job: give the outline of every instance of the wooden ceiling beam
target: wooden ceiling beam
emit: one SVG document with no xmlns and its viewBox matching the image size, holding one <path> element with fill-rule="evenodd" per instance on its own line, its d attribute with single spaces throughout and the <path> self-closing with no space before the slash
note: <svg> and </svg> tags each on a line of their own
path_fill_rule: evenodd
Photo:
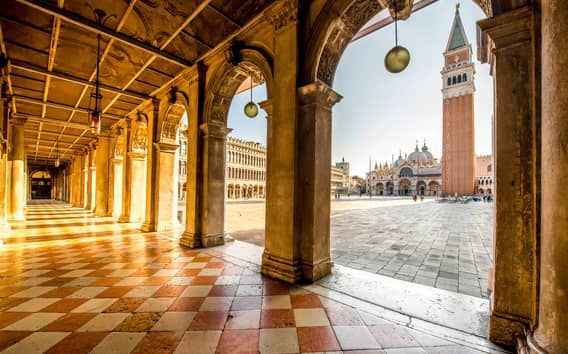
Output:
<svg viewBox="0 0 568 354">
<path fill-rule="evenodd" d="M 134 7 L 138 0 L 131 0 L 128 6 L 124 12 L 119 22 L 116 27 L 116 31 L 120 31 L 125 24 L 128 17 L 134 8 Z M 103 62 L 106 58 L 114 42 L 114 38 L 111 38 L 106 46 L 104 51 L 99 60 L 99 68 Z M 83 89 L 79 97 L 74 106 L 77 108 L 82 100 L 88 89 L 90 85 L 84 85 Z M 96 68 L 95 68 L 92 73 L 89 79 L 89 82 L 93 82 L 97 73 Z M 76 111 L 75 110 L 71 112 L 67 121 L 70 123 L 74 116 Z M 67 127 L 63 127 L 60 136 L 60 138 L 65 131 Z M 81 137 L 88 131 L 84 130 Z M 113 103 L 117 100 L 115 99 Z"/>
<path fill-rule="evenodd" d="M 95 83 L 72 75 L 42 68 L 38 66 L 18 60 L 11 60 L 12 67 L 18 69 L 38 74 L 46 75 L 47 77 L 51 77 L 67 81 L 73 83 L 87 86 L 88 87 L 95 87 Z M 113 93 L 119 93 L 125 96 L 140 100 L 145 100 L 151 98 L 150 96 L 142 93 L 131 91 L 126 91 L 110 86 L 104 84 L 100 84 L 101 90 L 107 91 Z"/>
<path fill-rule="evenodd" d="M 164 42 L 159 48 L 160 50 L 164 50 L 183 30 L 192 21 L 209 5 L 212 0 L 203 0 L 198 6 L 184 21 Z M 154 55 L 143 65 L 127 83 L 123 86 L 122 90 L 126 90 L 158 57 Z M 108 105 L 103 109 L 103 113 L 107 111 L 116 101 L 120 97 L 120 93 L 114 97 Z"/>
<path fill-rule="evenodd" d="M 54 18 L 52 27 L 48 60 L 47 71 L 50 72 L 52 71 L 55 59 L 58 43 L 60 32 L 61 24 L 61 20 L 58 18 Z M 51 76 L 47 74 L 45 79 L 43 95 L 42 99 L 44 103 L 42 106 L 41 118 L 45 118 L 46 110 L 47 108 L 45 104 L 48 98 L 51 80 Z M 38 152 L 42 131 L 43 123 L 39 123 L 36 142 L 36 158 Z M 64 0 L 58 0 L 58 5 L 61 9 L 64 4 Z"/>
<path fill-rule="evenodd" d="M 52 125 L 60 127 L 64 127 L 78 129 L 90 129 L 89 125 L 86 124 L 69 122 L 52 118 L 38 116 L 26 114 L 16 114 L 16 117 L 19 117 L 27 119 L 27 121 L 36 123 Z"/>
<path fill-rule="evenodd" d="M 42 100 L 26 96 L 20 95 L 13 95 L 17 102 L 21 102 L 35 104 L 40 105 L 44 104 L 50 107 L 62 109 L 75 111 L 88 114 L 91 113 L 91 110 L 72 106 L 64 104 L 47 101 L 44 103 Z M 119 120 L 123 117 L 114 114 L 106 113 L 102 116 L 114 120 Z"/>
<path fill-rule="evenodd" d="M 89 31 L 106 36 L 127 45 L 138 49 L 155 56 L 183 67 L 189 67 L 193 64 L 185 59 L 166 52 L 145 42 L 116 31 L 92 21 L 66 9 L 60 8 L 55 5 L 45 1 L 37 0 L 15 0 L 18 2 L 42 12 L 53 16 Z"/>
</svg>

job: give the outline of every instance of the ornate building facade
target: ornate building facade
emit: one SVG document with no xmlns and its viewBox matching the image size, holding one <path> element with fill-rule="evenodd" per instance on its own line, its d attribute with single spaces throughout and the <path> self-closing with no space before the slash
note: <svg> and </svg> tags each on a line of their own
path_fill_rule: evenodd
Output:
<svg viewBox="0 0 568 354">
<path fill-rule="evenodd" d="M 493 155 L 482 155 L 476 157 L 476 194 L 488 195 L 492 195 L 494 190 L 493 165 Z"/>
<path fill-rule="evenodd" d="M 475 178 L 474 125 L 474 79 L 475 69 L 472 60 L 472 49 L 467 39 L 460 16 L 458 4 L 444 56 L 445 65 L 441 72 L 443 83 L 443 130 L 442 169 L 443 191 L 445 195 L 470 195 L 474 193 Z"/>
<path fill-rule="evenodd" d="M 417 143 L 414 151 L 408 155 L 402 157 L 402 153 L 399 153 L 398 159 L 390 164 L 386 162 L 383 164 L 375 164 L 375 168 L 367 174 L 367 183 L 372 195 L 389 196 L 404 196 L 417 195 L 432 196 L 439 195 L 441 191 L 442 179 L 441 165 L 429 150 L 425 142 L 420 150 Z"/>
<path fill-rule="evenodd" d="M 228 200 L 241 199 L 265 199 L 266 166 L 266 147 L 258 142 L 248 141 L 228 136 L 227 140 L 226 149 L 226 197 Z"/>
</svg>

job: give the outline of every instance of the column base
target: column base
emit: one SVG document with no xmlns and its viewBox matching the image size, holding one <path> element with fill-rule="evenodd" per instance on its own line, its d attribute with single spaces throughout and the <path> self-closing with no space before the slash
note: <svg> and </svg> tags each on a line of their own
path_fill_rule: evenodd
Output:
<svg viewBox="0 0 568 354">
<path fill-rule="evenodd" d="M 218 246 L 225 244 L 225 233 L 215 234 L 203 234 L 188 232 L 184 232 L 180 240 L 180 245 L 191 248 L 206 248 Z"/>
<path fill-rule="evenodd" d="M 13 215 L 8 217 L 8 220 L 11 221 L 25 221 L 25 215 L 21 215 L 17 214 L 19 215 Z"/>
<path fill-rule="evenodd" d="M 140 228 L 142 231 L 147 232 L 155 232 L 156 230 L 156 226 L 153 224 L 147 223 L 143 223 Z"/>
<path fill-rule="evenodd" d="M 517 338 L 525 336 L 525 330 L 526 326 L 524 319 L 515 319 L 508 315 L 491 312 L 489 320 L 489 338 L 492 342 L 503 345 L 509 348 L 515 348 L 517 344 Z"/>
<path fill-rule="evenodd" d="M 274 278 L 293 284 L 300 282 L 302 279 L 302 268 L 300 260 L 292 261 L 271 255 L 265 250 L 263 253 L 262 260 L 261 273 L 270 277 Z"/>
<path fill-rule="evenodd" d="M 201 246 L 201 238 L 198 234 L 190 232 L 184 232 L 181 236 L 179 243 L 182 246 L 190 248 L 200 248 Z"/>
<path fill-rule="evenodd" d="M 327 259 L 321 260 L 314 264 L 306 263 L 302 263 L 302 269 L 304 281 L 305 280 L 312 282 L 316 281 L 330 274 L 331 274 L 331 270 L 333 266 L 333 263 L 330 258 L 325 258 Z"/>
<path fill-rule="evenodd" d="M 120 223 L 130 223 L 131 221 L 129 217 L 127 216 L 119 216 L 117 220 Z"/>
</svg>

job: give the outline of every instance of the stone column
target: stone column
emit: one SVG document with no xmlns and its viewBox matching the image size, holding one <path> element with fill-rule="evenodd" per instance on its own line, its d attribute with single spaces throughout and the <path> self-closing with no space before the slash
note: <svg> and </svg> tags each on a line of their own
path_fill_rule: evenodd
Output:
<svg viewBox="0 0 568 354">
<path fill-rule="evenodd" d="M 157 147 L 158 139 L 158 127 L 157 127 L 159 115 L 160 101 L 154 98 L 153 103 L 153 110 L 148 116 L 148 121 L 147 132 L 148 136 L 146 174 L 146 203 L 144 223 L 140 226 L 143 231 L 150 232 L 156 231 L 157 221 L 157 198 L 158 186 L 159 186 L 157 177 L 158 167 L 158 151 Z"/>
<path fill-rule="evenodd" d="M 299 194 L 303 201 L 297 204 L 298 230 L 300 234 L 303 278 L 313 282 L 331 272 L 330 241 L 330 208 L 331 172 L 332 106 L 339 101 L 342 97 L 322 82 L 316 82 L 303 87 L 298 90 L 298 95 L 300 100 L 299 147 Z"/>
<path fill-rule="evenodd" d="M 481 40 L 485 47 L 479 49 L 486 60 L 491 62 L 494 75 L 494 158 L 495 172 L 494 247 L 491 293 L 491 309 L 489 325 L 489 337 L 492 341 L 514 347 L 518 337 L 524 337 L 525 329 L 532 327 L 536 321 L 537 295 L 537 261 L 538 253 L 537 236 L 539 191 L 536 186 L 540 184 L 538 152 L 540 148 L 538 104 L 534 102 L 538 94 L 536 76 L 535 45 L 531 28 L 532 13 L 530 8 L 525 7 L 478 22 L 479 28 L 483 31 Z"/>
<path fill-rule="evenodd" d="M 270 130 L 278 133 L 270 135 L 269 154 L 267 165 L 267 179 L 270 185 L 267 191 L 266 209 L 265 248 L 263 255 L 261 273 L 292 283 L 299 281 L 302 277 L 299 235 L 295 229 L 296 215 L 295 203 L 298 196 L 297 185 L 299 181 L 297 165 L 297 155 L 298 133 L 296 129 L 298 121 L 298 106 L 296 93 L 299 73 L 298 64 L 299 60 L 298 45 L 299 30 L 297 20 L 298 7 L 296 1 L 289 0 L 282 2 L 277 6 L 270 9 L 267 13 L 268 20 L 274 25 L 274 83 L 272 94 L 273 112 Z"/>
<path fill-rule="evenodd" d="M 8 183 L 8 123 L 8 110 L 9 102 L 7 98 L 7 84 L 2 76 L 0 92 L 1 95 L 0 100 L 0 234 L 5 233 L 10 230 L 10 226 L 8 222 L 8 198 L 9 194 Z M 0 245 L 2 244 L 2 240 L 0 240 Z"/>
<path fill-rule="evenodd" d="M 96 166 L 95 162 L 96 156 L 96 151 L 91 148 L 88 152 L 86 156 L 85 162 L 86 184 L 86 190 L 84 204 L 84 208 L 91 211 L 95 208 L 96 176 Z"/>
<path fill-rule="evenodd" d="M 146 181 L 145 173 L 146 161 L 146 156 L 144 153 L 130 152 L 128 154 L 128 158 L 130 162 L 130 192 L 129 215 L 129 222 L 142 222 L 144 218 L 145 212 L 146 188 L 145 189 Z"/>
<path fill-rule="evenodd" d="M 109 186 L 109 170 L 110 166 L 109 162 L 110 156 L 110 137 L 106 135 L 99 135 L 96 153 L 96 190 L 95 201 L 96 199 L 95 215 L 100 217 L 109 216 L 110 212 L 108 196 Z"/>
<path fill-rule="evenodd" d="M 568 353 L 568 198 L 566 198 L 566 177 L 568 173 L 568 55 L 568 2 L 557 0 L 543 0 L 542 5 L 542 96 L 542 206 L 540 272 L 540 288 L 538 326 L 535 335 L 536 342 L 549 353 Z"/>
<path fill-rule="evenodd" d="M 8 218 L 15 220 L 24 220 L 25 218 L 24 211 L 26 194 L 25 187 L 25 156 L 24 127 L 25 119 L 17 118 L 11 121 L 12 126 L 11 131 L 11 150 L 9 154 L 9 159 L 11 162 L 11 172 L 10 201 L 10 208 Z"/>
<path fill-rule="evenodd" d="M 187 228 L 187 220 L 186 223 L 186 229 L 180 242 L 183 245 L 191 247 L 210 247 L 224 244 L 224 238 L 225 234 L 224 225 L 224 199 L 226 139 L 232 129 L 226 128 L 223 123 L 215 123 L 203 123 L 200 128 L 202 135 L 203 143 L 201 179 L 202 182 L 199 194 L 199 203 L 198 201 L 199 212 L 197 216 L 199 219 L 198 229 L 191 230 Z M 190 170 L 188 168 L 188 183 L 189 181 L 189 174 Z M 188 197 L 190 189 L 188 186 Z"/>
<path fill-rule="evenodd" d="M 113 189 L 113 194 L 112 217 L 120 217 L 122 210 L 122 189 L 123 163 L 124 158 L 116 157 L 112 159 L 112 166 L 113 175 L 112 173 L 113 180 L 111 186 L 112 191 Z"/>
<path fill-rule="evenodd" d="M 188 112 L 187 141 L 187 159 L 186 182 L 186 198 L 185 229 L 180 239 L 180 244 L 187 247 L 195 248 L 201 246 L 201 239 L 200 235 L 201 225 L 201 193 L 202 177 L 203 143 L 200 132 L 200 125 L 203 121 L 202 104 L 205 88 L 206 68 L 198 64 L 197 69 L 192 78 L 189 78 L 189 98 L 190 106 Z"/>
</svg>

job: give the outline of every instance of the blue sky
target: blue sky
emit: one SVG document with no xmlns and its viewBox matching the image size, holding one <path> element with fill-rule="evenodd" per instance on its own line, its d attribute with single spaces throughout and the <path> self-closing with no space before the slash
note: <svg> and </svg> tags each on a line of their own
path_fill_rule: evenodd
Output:
<svg viewBox="0 0 568 354">
<path fill-rule="evenodd" d="M 440 158 L 442 141 L 442 103 L 440 71 L 443 65 L 443 52 L 446 46 L 454 15 L 456 1 L 441 0 L 413 14 L 408 20 L 399 22 L 399 43 L 409 49 L 411 56 L 410 66 L 401 74 L 390 74 L 384 68 L 384 56 L 394 44 L 394 26 L 390 25 L 349 45 L 342 57 L 337 70 L 333 88 L 344 97 L 333 109 L 333 132 L 332 161 L 340 161 L 342 157 L 351 163 L 352 174 L 363 176 L 368 169 L 370 156 L 372 163 L 390 161 L 393 153 L 397 158 L 399 147 L 404 154 L 413 151 L 417 138 L 422 146 L 424 137 L 435 157 Z M 489 75 L 489 65 L 478 63 L 474 54 L 476 73 L 475 114 L 476 154 L 491 154 L 492 79 Z M 234 97 L 229 113 L 229 127 L 233 128 L 232 136 L 266 143 L 266 122 L 262 109 L 257 119 L 247 119 L 242 112 L 244 104 L 249 101 L 249 93 L 245 92 Z M 476 54 L 476 21 L 485 17 L 480 8 L 471 1 L 465 0 L 461 2 L 460 11 L 468 39 Z M 266 98 L 265 87 L 256 87 L 253 92 L 254 100 L 258 103 Z"/>
</svg>

